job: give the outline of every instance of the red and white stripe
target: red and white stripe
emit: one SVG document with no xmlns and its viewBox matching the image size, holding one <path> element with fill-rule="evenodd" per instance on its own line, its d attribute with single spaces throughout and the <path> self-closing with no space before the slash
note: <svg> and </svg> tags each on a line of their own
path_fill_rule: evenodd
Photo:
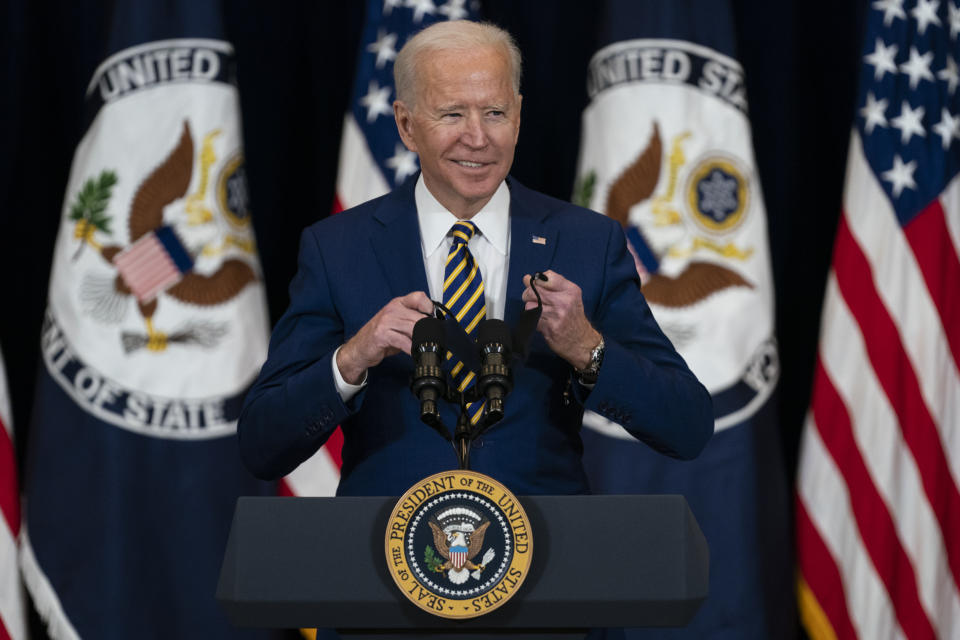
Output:
<svg viewBox="0 0 960 640">
<path fill-rule="evenodd" d="M 296 469 L 281 480 L 278 492 L 280 495 L 308 497 L 325 497 L 335 495 L 339 480 L 341 465 L 342 433 L 338 427 L 329 438 L 326 444 L 311 457 L 299 465 Z"/>
<path fill-rule="evenodd" d="M 179 282 L 183 278 L 181 273 L 163 245 L 152 232 L 141 238 L 114 258 L 114 263 L 126 284 L 140 302 L 151 302 L 158 294 Z"/>
<path fill-rule="evenodd" d="M 844 204 L 825 299 L 813 393 L 801 448 L 796 507 L 801 616 L 813 638 L 960 638 L 960 321 L 960 178 L 903 229 L 866 159 L 858 132 L 851 139 Z"/>
<path fill-rule="evenodd" d="M 338 169 L 336 199 L 333 206 L 333 213 L 347 209 L 389 192 L 389 187 L 373 159 L 361 130 L 354 120 L 352 114 L 348 113 L 344 121 Z M 285 478 L 280 487 L 280 494 L 298 496 L 334 496 L 338 484 L 341 466 L 342 432 L 338 428 L 323 447 Z"/>
<path fill-rule="evenodd" d="M 336 201 L 333 213 L 353 207 L 390 192 L 390 187 L 377 166 L 368 146 L 364 134 L 354 119 L 352 114 L 348 112 L 344 121 L 338 165 L 338 173 L 336 187 Z"/>
<path fill-rule="evenodd" d="M 19 570 L 19 538 L 21 518 L 16 459 L 13 437 L 12 419 L 2 355 L 0 355 L 0 640 L 19 640 L 27 638 L 23 590 Z"/>
</svg>

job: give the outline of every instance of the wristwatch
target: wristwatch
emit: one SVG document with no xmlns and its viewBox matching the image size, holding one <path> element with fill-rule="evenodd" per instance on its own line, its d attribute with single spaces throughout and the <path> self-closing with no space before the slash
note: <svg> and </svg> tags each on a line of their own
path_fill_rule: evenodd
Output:
<svg viewBox="0 0 960 640">
<path fill-rule="evenodd" d="M 605 351 L 605 343 L 602 335 L 599 344 L 591 350 L 589 365 L 582 369 L 576 369 L 575 371 L 581 384 L 590 385 L 595 384 L 598 378 L 600 367 L 602 363 Z"/>
</svg>

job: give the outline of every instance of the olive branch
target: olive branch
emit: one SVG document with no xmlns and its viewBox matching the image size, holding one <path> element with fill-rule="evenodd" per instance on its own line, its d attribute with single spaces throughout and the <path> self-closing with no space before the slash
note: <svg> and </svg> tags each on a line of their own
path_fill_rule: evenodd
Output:
<svg viewBox="0 0 960 640">
<path fill-rule="evenodd" d="M 592 170 L 577 180 L 575 184 L 573 200 L 574 204 L 584 207 L 589 208 L 593 195 L 596 184 L 596 172 Z"/>
<path fill-rule="evenodd" d="M 432 546 L 428 545 L 426 547 L 424 556 L 426 565 L 430 571 L 435 572 L 440 571 L 443 564 L 444 564 L 442 560 L 438 558 Z"/>
<path fill-rule="evenodd" d="M 77 223 L 77 229 L 74 235 L 81 240 L 81 244 L 74 256 L 75 260 L 95 229 L 108 234 L 112 233 L 110 227 L 111 219 L 106 213 L 113 186 L 117 183 L 118 179 L 116 173 L 110 170 L 104 170 L 96 177 L 88 179 L 77 194 L 70 211 L 69 218 Z"/>
</svg>

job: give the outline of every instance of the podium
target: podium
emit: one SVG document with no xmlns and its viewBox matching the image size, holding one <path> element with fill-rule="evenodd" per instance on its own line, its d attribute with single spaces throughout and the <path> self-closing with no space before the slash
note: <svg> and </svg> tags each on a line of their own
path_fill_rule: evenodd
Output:
<svg viewBox="0 0 960 640">
<path fill-rule="evenodd" d="M 530 496 L 518 498 L 530 518 L 533 537 L 532 567 L 517 595 L 497 610 L 471 620 L 449 620 L 429 615 L 406 600 L 389 575 L 384 554 L 386 523 L 396 497 L 281 498 L 246 497 L 238 499 L 216 595 L 232 624 L 239 627 L 278 628 L 315 627 L 336 628 L 343 637 L 360 639 L 401 638 L 582 638 L 591 627 L 685 626 L 708 594 L 708 547 L 684 497 L 672 495 L 610 496 Z"/>
</svg>

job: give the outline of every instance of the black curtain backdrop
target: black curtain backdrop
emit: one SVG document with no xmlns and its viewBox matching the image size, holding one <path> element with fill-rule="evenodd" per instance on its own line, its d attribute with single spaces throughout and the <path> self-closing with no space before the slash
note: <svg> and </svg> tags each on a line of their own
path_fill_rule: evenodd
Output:
<svg viewBox="0 0 960 640">
<path fill-rule="evenodd" d="M 754 144 L 767 209 L 776 289 L 777 323 L 782 365 L 779 412 L 788 479 L 792 483 L 800 429 L 807 407 L 817 343 L 821 303 L 841 201 L 844 174 L 867 1 L 813 5 L 797 1 L 733 0 L 740 60 L 745 68 Z M 39 359 L 39 333 L 46 300 L 50 263 L 73 151 L 83 132 L 83 94 L 94 68 L 106 56 L 109 0 L 7 0 L 0 31 L 4 79 L 0 110 L 0 238 L 0 338 L 9 380 L 18 450 L 23 461 Z M 341 125 L 349 93 L 364 11 L 363 1 L 342 2 L 225 0 L 225 32 L 236 48 L 249 184 L 272 321 L 287 307 L 287 285 L 294 273 L 300 230 L 329 212 L 333 198 Z M 514 33 L 524 54 L 522 126 L 513 174 L 526 185 L 563 199 L 571 194 L 579 144 L 580 114 L 586 103 L 585 81 L 600 5 L 580 0 L 484 0 L 484 15 Z"/>
</svg>

